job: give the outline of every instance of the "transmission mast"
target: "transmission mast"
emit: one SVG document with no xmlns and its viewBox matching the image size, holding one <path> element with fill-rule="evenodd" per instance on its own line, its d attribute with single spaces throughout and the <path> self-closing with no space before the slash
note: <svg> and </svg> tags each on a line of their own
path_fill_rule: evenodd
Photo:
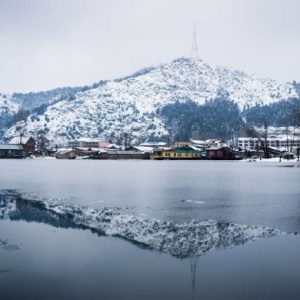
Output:
<svg viewBox="0 0 300 300">
<path fill-rule="evenodd" d="M 191 55 L 191 59 L 195 59 L 195 60 L 199 58 L 198 49 L 197 36 L 196 27 L 194 23 L 193 32 L 192 48 Z"/>
</svg>

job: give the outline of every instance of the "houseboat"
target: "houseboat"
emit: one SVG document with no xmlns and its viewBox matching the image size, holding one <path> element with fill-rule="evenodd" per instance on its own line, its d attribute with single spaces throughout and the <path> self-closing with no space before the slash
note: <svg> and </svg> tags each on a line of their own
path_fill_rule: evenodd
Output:
<svg viewBox="0 0 300 300">
<path fill-rule="evenodd" d="M 156 160 L 197 160 L 202 159 L 204 158 L 203 154 L 203 150 L 193 146 L 189 145 L 185 146 L 168 149 L 154 151 L 150 158 Z"/>
</svg>

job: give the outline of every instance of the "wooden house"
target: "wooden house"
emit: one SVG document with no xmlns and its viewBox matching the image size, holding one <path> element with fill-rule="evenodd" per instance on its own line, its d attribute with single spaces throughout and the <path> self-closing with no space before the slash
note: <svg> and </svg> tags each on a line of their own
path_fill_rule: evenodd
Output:
<svg viewBox="0 0 300 300">
<path fill-rule="evenodd" d="M 35 141 L 31 136 L 26 142 L 22 144 L 24 149 L 25 150 L 27 155 L 30 155 L 35 153 L 36 142 Z"/>
<path fill-rule="evenodd" d="M 103 140 L 87 138 L 81 138 L 77 140 L 72 140 L 68 141 L 68 148 L 105 148 L 109 144 L 107 141 Z"/>
<path fill-rule="evenodd" d="M 57 159 L 75 159 L 76 157 L 76 152 L 74 150 L 68 149 L 65 149 L 57 151 L 56 156 Z"/>
<path fill-rule="evenodd" d="M 206 159 L 221 160 L 229 160 L 236 159 L 233 150 L 228 147 L 212 147 L 206 149 Z"/>
<path fill-rule="evenodd" d="M 85 156 L 94 156 L 98 154 L 98 150 L 100 149 L 92 148 L 80 147 L 76 147 L 74 150 L 76 154 L 76 156 L 82 157 Z"/>
<path fill-rule="evenodd" d="M 24 145 L 16 144 L 0 144 L 0 158 L 24 158 L 25 156 L 25 152 L 23 146 Z"/>
<path fill-rule="evenodd" d="M 76 154 L 77 157 L 81 158 L 83 157 L 91 159 L 107 159 L 107 150 L 98 148 L 75 148 L 74 150 Z"/>
<path fill-rule="evenodd" d="M 90 156 L 90 159 L 108 159 L 108 152 L 106 151 L 98 151 L 98 153 L 94 155 Z"/>
<path fill-rule="evenodd" d="M 142 152 L 136 151 L 127 151 L 119 150 L 117 151 L 108 151 L 107 154 L 107 159 L 149 159 L 151 154 Z"/>
</svg>

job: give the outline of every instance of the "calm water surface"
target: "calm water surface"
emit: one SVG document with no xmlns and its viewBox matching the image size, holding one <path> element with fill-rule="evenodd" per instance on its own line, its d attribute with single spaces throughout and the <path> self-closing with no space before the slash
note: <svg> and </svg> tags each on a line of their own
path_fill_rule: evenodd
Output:
<svg viewBox="0 0 300 300">
<path fill-rule="evenodd" d="M 18 161 L 1 160 L 0 165 L 0 189 L 18 189 L 22 192 L 31 194 L 40 198 L 61 198 L 63 202 L 95 207 L 111 206 L 126 207 L 133 207 L 133 212 L 150 215 L 157 218 L 180 221 L 195 219 L 212 219 L 220 221 L 247 224 L 265 225 L 287 231 L 300 231 L 300 168 L 284 168 L 272 163 L 254 163 L 222 161 L 193 161 L 189 162 L 181 161 L 87 161 L 25 160 Z"/>
<path fill-rule="evenodd" d="M 1 299 L 191 299 L 300 299 L 300 289 L 298 282 L 300 275 L 300 236 L 291 234 L 262 240 L 225 250 L 212 252 L 197 258 L 177 259 L 169 255 L 144 249 L 120 239 L 109 237 L 101 237 L 86 230 L 57 228 L 43 223 L 19 221 L 0 220 L 0 291 Z M 262 225 L 288 232 L 300 232 L 300 169 L 279 167 L 274 163 L 261 163 L 198 161 L 189 162 L 181 161 L 69 161 L 47 160 L 0 160 L 0 190 L 15 189 L 32 199 L 59 199 L 62 203 L 101 208 L 105 206 L 121 207 L 129 214 L 177 222 L 205 219 L 252 225 Z"/>
</svg>

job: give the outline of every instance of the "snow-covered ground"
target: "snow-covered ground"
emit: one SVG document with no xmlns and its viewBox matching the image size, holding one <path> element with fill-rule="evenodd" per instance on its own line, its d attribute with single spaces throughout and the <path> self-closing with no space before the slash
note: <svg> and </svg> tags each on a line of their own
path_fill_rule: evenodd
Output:
<svg viewBox="0 0 300 300">
<path fill-rule="evenodd" d="M 299 158 L 289 159 L 285 159 L 281 158 L 281 160 L 279 157 L 276 157 L 272 158 L 265 158 L 259 159 L 261 158 L 255 159 L 250 159 L 252 158 L 241 160 L 241 162 L 249 162 L 266 163 L 273 163 L 280 164 L 280 163 L 284 164 L 286 163 L 295 164 L 299 162 L 298 159 Z"/>
</svg>

